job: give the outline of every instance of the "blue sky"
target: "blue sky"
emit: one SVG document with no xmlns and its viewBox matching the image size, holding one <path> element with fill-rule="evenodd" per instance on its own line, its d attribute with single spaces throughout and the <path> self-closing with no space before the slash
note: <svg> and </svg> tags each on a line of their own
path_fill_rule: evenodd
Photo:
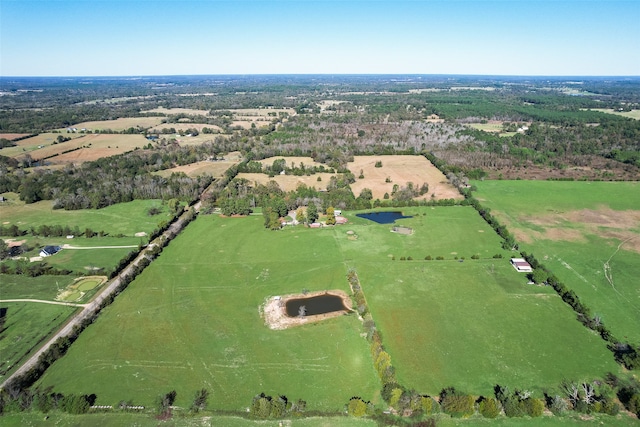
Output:
<svg viewBox="0 0 640 427">
<path fill-rule="evenodd" d="M 75 0 L 0 0 L 0 76 L 110 76 L 200 74 L 388 74 L 595 75 L 640 75 L 640 0 L 620 1 L 551 0 L 547 1 L 503 0 L 324 1 L 304 0 L 291 1 L 143 0 Z"/>
</svg>

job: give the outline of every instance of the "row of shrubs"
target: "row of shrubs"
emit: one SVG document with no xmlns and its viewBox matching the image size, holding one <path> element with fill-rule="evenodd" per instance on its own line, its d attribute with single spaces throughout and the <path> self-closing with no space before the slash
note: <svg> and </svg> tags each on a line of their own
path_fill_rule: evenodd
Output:
<svg viewBox="0 0 640 427">
<path fill-rule="evenodd" d="M 445 256 L 437 256 L 434 258 L 430 255 L 424 256 L 424 260 L 430 261 L 431 260 L 445 260 Z M 413 260 L 413 256 L 401 256 L 398 260 L 403 261 L 407 260 L 409 261 Z M 491 259 L 502 259 L 504 255 L 500 254 L 495 254 Z M 470 258 L 474 260 L 480 259 L 480 254 L 473 254 Z M 453 259 L 456 260 L 464 260 L 467 258 L 463 257 L 454 256 Z M 395 261 L 395 254 L 390 258 Z"/>
</svg>

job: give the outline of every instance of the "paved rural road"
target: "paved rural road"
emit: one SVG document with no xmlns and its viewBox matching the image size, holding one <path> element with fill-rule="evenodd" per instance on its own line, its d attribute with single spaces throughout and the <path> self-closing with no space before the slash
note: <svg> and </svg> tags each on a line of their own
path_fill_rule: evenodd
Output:
<svg viewBox="0 0 640 427">
<path fill-rule="evenodd" d="M 0 300 L 0 303 L 17 302 L 30 302 L 50 304 L 56 305 L 60 305 L 76 307 L 84 307 L 87 305 L 85 304 L 81 304 L 65 302 L 55 301 L 44 300 L 30 299 L 9 299 L 7 300 Z"/>
<path fill-rule="evenodd" d="M 85 319 L 92 317 L 106 298 L 113 293 L 118 286 L 122 283 L 122 279 L 131 273 L 138 264 L 157 243 L 150 243 L 147 248 L 143 249 L 137 257 L 102 289 L 89 303 L 83 305 L 83 310 L 72 318 L 56 333 L 35 353 L 17 370 L 11 375 L 0 385 L 1 390 L 13 379 L 27 372 L 36 365 L 41 355 L 46 352 L 53 343 L 60 338 L 70 335 L 74 328 L 79 325 Z M 184 227 L 186 222 L 184 218 L 189 213 L 184 213 L 181 217 L 171 224 L 163 234 L 167 242 L 171 240 L 171 236 L 176 236 Z"/>
</svg>

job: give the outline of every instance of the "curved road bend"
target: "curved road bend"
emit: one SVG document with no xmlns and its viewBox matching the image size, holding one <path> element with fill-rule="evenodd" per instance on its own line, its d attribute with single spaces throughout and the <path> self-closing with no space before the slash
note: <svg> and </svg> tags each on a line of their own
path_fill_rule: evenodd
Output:
<svg viewBox="0 0 640 427">
<path fill-rule="evenodd" d="M 130 274 L 133 270 L 146 255 L 157 243 L 150 243 L 147 247 L 141 251 L 137 257 L 103 288 L 89 303 L 82 305 L 82 311 L 73 317 L 56 333 L 18 369 L 0 384 L 0 389 L 2 389 L 11 381 L 15 378 L 27 372 L 34 367 L 42 354 L 47 351 L 52 344 L 60 338 L 70 335 L 73 329 L 77 326 L 84 320 L 94 315 L 104 300 L 115 291 L 115 290 L 121 283 L 123 278 Z M 162 236 L 167 237 L 171 234 L 176 235 L 185 227 L 185 221 L 184 217 L 188 214 L 187 210 L 182 216 L 169 226 Z M 156 238 L 154 242 L 159 240 Z"/>
</svg>

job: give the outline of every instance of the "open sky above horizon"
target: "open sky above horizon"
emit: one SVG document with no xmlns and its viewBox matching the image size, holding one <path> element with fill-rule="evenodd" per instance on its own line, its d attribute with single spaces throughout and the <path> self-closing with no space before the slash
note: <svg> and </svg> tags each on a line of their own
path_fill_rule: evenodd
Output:
<svg viewBox="0 0 640 427">
<path fill-rule="evenodd" d="M 353 1 L 293 0 L 232 1 L 204 0 L 74 0 L 0 0 L 0 76 L 120 76 L 218 74 L 464 74 L 485 75 L 640 76 L 640 1 L 604 0 L 466 0 Z"/>
</svg>

